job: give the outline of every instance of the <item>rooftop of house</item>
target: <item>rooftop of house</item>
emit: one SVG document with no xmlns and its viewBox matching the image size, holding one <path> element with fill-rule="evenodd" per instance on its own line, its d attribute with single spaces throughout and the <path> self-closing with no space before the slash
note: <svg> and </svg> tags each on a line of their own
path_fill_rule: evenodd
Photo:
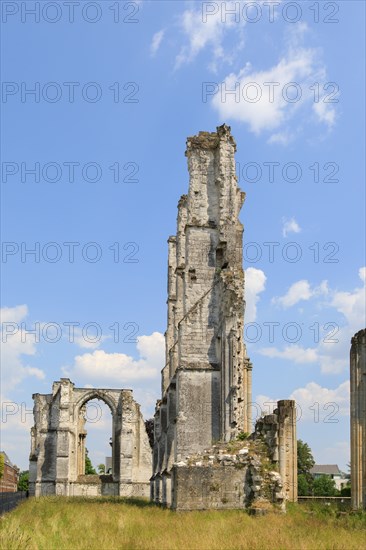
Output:
<svg viewBox="0 0 366 550">
<path fill-rule="evenodd" d="M 13 468 L 17 469 L 17 466 L 13 464 L 5 451 L 0 451 L 0 454 L 4 455 L 4 463 Z"/>
<path fill-rule="evenodd" d="M 310 473 L 314 475 L 314 474 L 329 475 L 342 475 L 342 473 L 338 466 L 338 465 L 333 464 L 329 465 L 320 465 L 316 464 L 310 469 Z"/>
</svg>

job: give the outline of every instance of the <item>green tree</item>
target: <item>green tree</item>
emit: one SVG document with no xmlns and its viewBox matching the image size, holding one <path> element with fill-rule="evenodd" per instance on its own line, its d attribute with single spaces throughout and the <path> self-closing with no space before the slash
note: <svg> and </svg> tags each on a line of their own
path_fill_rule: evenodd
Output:
<svg viewBox="0 0 366 550">
<path fill-rule="evenodd" d="M 18 491 L 28 491 L 29 489 L 29 471 L 22 471 L 20 474 L 18 484 Z"/>
<path fill-rule="evenodd" d="M 346 497 L 350 497 L 351 495 L 351 485 L 349 484 L 345 485 L 347 486 L 342 487 L 341 492 L 340 490 L 340 495 Z"/>
<path fill-rule="evenodd" d="M 297 440 L 297 465 L 299 474 L 304 474 L 308 478 L 309 474 L 311 477 L 310 470 L 314 465 L 315 461 L 313 457 L 312 452 L 308 444 L 303 442 L 302 440 Z"/>
<path fill-rule="evenodd" d="M 88 455 L 88 451 L 86 448 L 85 453 L 85 475 L 94 475 L 97 473 L 92 464 L 91 460 Z"/>
<path fill-rule="evenodd" d="M 298 474 L 298 495 L 301 496 L 309 496 L 310 490 L 309 482 L 304 474 Z"/>
<path fill-rule="evenodd" d="M 105 474 L 105 465 L 101 463 L 101 465 L 100 463 L 97 467 L 98 469 L 98 473 L 101 474 Z"/>
<path fill-rule="evenodd" d="M 297 440 L 297 459 L 298 481 L 298 494 L 301 496 L 308 496 L 311 492 L 313 480 L 310 470 L 314 466 L 315 462 L 309 445 L 301 440 Z"/>
<path fill-rule="evenodd" d="M 4 473 L 4 467 L 5 461 L 4 454 L 2 453 L 0 453 L 0 480 L 3 477 Z"/>
<path fill-rule="evenodd" d="M 312 491 L 314 496 L 338 496 L 338 491 L 336 487 L 334 479 L 326 475 L 322 475 L 319 477 L 314 479 L 313 484 Z"/>
</svg>

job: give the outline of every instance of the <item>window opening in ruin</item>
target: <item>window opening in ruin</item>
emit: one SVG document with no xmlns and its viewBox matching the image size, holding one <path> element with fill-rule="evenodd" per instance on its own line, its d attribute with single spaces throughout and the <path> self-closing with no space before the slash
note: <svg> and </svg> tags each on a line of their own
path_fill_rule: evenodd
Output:
<svg viewBox="0 0 366 550">
<path fill-rule="evenodd" d="M 112 445 L 112 416 L 110 408 L 105 402 L 100 399 L 95 398 L 88 401 L 80 408 L 78 426 L 78 475 L 105 474 L 113 474 L 113 463 L 112 456 L 113 452 Z"/>
<path fill-rule="evenodd" d="M 195 282 L 197 280 L 196 271 L 196 270 L 192 268 L 190 269 L 189 270 L 189 278 L 191 282 Z"/>
<path fill-rule="evenodd" d="M 225 258 L 226 254 L 226 243 L 221 243 L 216 249 L 216 268 L 220 269 L 224 269 L 228 267 L 228 263 Z"/>
</svg>

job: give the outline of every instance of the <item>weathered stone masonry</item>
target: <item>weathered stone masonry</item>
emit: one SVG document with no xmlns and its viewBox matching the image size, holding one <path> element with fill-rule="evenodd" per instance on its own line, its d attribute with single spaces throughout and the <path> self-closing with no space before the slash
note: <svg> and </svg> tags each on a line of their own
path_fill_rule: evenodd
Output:
<svg viewBox="0 0 366 550">
<path fill-rule="evenodd" d="M 350 360 L 350 392 L 351 414 L 351 494 L 352 506 L 355 510 L 361 508 L 366 509 L 366 328 L 356 333 L 352 339 L 351 343 Z"/>
<path fill-rule="evenodd" d="M 32 446 L 30 458 L 30 494 L 89 495 L 150 496 L 155 502 L 180 510 L 218 508 L 250 508 L 263 511 L 274 504 L 283 510 L 286 500 L 297 501 L 296 455 L 296 414 L 294 401 L 279 401 L 273 414 L 260 418 L 252 435 L 251 404 L 252 368 L 243 339 L 244 319 L 244 273 L 242 264 L 243 230 L 239 215 L 245 196 L 237 184 L 234 155 L 236 146 L 228 126 L 222 125 L 215 133 L 202 132 L 187 140 L 187 154 L 190 179 L 188 195 L 182 195 L 178 205 L 177 235 L 168 239 L 168 318 L 166 335 L 166 362 L 162 372 L 162 397 L 157 404 L 154 421 L 154 447 L 151 453 L 143 418 L 130 390 L 86 389 L 77 388 L 66 377 L 54 383 L 51 395 L 33 395 L 35 424 L 32 430 Z M 113 417 L 112 444 L 112 476 L 85 476 L 85 405 L 95 397 L 109 405 Z"/>
<path fill-rule="evenodd" d="M 37 496 L 54 494 L 68 496 L 86 495 L 96 496 L 101 494 L 127 496 L 149 496 L 149 479 L 151 475 L 151 450 L 139 405 L 133 400 L 132 390 L 95 389 L 75 388 L 74 384 L 66 377 L 53 383 L 52 394 L 33 394 L 35 424 L 31 432 L 30 477 L 30 493 Z M 108 405 L 112 414 L 112 475 L 98 476 L 85 476 L 85 407 L 87 402 L 97 397 Z"/>
<path fill-rule="evenodd" d="M 236 145 L 228 126 L 222 125 L 215 133 L 201 132 L 196 136 L 188 138 L 186 153 L 190 178 L 188 195 L 183 195 L 178 204 L 177 235 L 168 239 L 168 318 L 166 335 L 166 364 L 162 372 L 162 399 L 158 402 L 155 415 L 155 440 L 153 456 L 153 475 L 151 481 L 151 499 L 176 509 L 187 509 L 217 507 L 242 507 L 254 499 L 245 497 L 251 477 L 243 472 L 234 474 L 235 461 L 226 460 L 226 473 L 216 466 L 223 463 L 213 446 L 218 442 L 223 445 L 235 440 L 240 433 L 251 432 L 251 384 L 252 368 L 243 340 L 244 316 L 244 273 L 242 264 L 243 228 L 238 216 L 246 196 L 237 185 L 234 156 Z M 286 434 L 286 445 L 282 448 L 278 462 L 283 471 L 293 467 L 296 454 L 296 424 L 292 421 L 288 423 L 288 414 L 293 420 L 292 402 L 284 416 L 278 415 L 278 434 Z M 286 498 L 296 501 L 296 491 L 293 487 L 295 475 L 286 473 L 292 491 L 286 491 Z M 209 462 L 201 472 L 199 457 L 202 453 Z M 186 461 L 198 456 L 194 471 Z M 220 487 L 218 493 L 206 489 L 213 486 Z M 241 459 L 241 467 L 245 469 L 249 465 Z M 292 454 L 290 461 L 285 448 Z M 222 496 L 223 490 L 232 497 Z M 208 483 L 199 482 L 204 477 Z"/>
<path fill-rule="evenodd" d="M 286 500 L 293 502 L 297 501 L 297 450 L 296 427 L 296 412 L 295 401 L 291 400 L 282 400 L 277 402 L 277 408 L 270 414 L 260 418 L 256 423 L 254 436 L 259 438 L 264 441 L 268 451 L 268 455 L 272 463 L 276 465 L 281 477 L 285 501 Z"/>
</svg>

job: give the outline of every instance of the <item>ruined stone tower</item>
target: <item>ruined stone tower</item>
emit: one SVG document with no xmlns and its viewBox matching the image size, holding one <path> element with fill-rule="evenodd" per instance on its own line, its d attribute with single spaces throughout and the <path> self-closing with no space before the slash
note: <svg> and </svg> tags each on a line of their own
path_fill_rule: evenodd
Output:
<svg viewBox="0 0 366 550">
<path fill-rule="evenodd" d="M 157 404 L 154 420 L 154 445 L 152 454 L 140 409 L 130 390 L 76 388 L 70 380 L 64 378 L 54 383 L 51 394 L 34 394 L 34 424 L 30 460 L 30 486 L 32 494 L 89 495 L 145 496 L 149 488 L 152 500 L 176 510 L 250 508 L 254 512 L 272 508 L 284 510 L 286 500 L 297 501 L 296 409 L 294 400 L 280 400 L 272 414 L 260 417 L 252 434 L 251 409 L 251 366 L 243 340 L 244 318 L 244 273 L 242 264 L 243 230 L 239 215 L 245 196 L 237 184 L 234 155 L 236 146 L 228 126 L 222 125 L 215 133 L 202 132 L 188 139 L 186 153 L 190 178 L 188 195 L 182 195 L 178 205 L 177 236 L 169 238 L 168 269 L 168 324 L 166 334 L 166 361 L 162 373 L 162 397 Z M 110 407 L 113 419 L 112 442 L 112 474 L 104 476 L 85 476 L 85 405 L 94 397 L 103 401 Z"/>
<path fill-rule="evenodd" d="M 352 339 L 351 343 L 350 360 L 350 385 L 351 419 L 351 487 L 352 507 L 355 509 L 362 508 L 366 509 L 366 328 L 356 333 Z"/>
<path fill-rule="evenodd" d="M 188 195 L 182 195 L 178 205 L 177 235 L 169 238 L 168 283 L 168 324 L 166 334 L 166 364 L 162 372 L 162 398 L 157 406 L 155 418 L 156 442 L 154 452 L 154 476 L 153 491 L 155 495 L 167 491 L 163 473 L 168 473 L 174 463 L 213 445 L 216 440 L 229 441 L 242 432 L 250 432 L 251 373 L 252 367 L 247 356 L 243 338 L 244 316 L 244 273 L 242 264 L 243 228 L 238 216 L 246 196 L 237 185 L 234 156 L 236 145 L 228 126 L 222 125 L 215 133 L 200 132 L 198 136 L 188 138 L 186 153 L 190 178 Z"/>
</svg>

